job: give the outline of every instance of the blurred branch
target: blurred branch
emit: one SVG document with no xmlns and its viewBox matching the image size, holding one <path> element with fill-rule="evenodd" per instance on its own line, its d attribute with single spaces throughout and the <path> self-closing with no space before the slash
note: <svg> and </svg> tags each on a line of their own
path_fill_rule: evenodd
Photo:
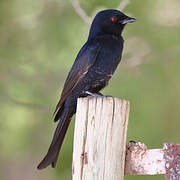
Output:
<svg viewBox="0 0 180 180">
<path fill-rule="evenodd" d="M 131 57 L 132 58 L 127 59 L 125 63 L 124 63 L 127 67 L 134 68 L 144 63 L 144 57 L 150 52 L 144 52 L 142 53 L 138 53 Z"/>
<path fill-rule="evenodd" d="M 132 37 L 126 40 L 125 55 L 127 57 L 123 58 L 127 60 L 123 64 L 130 68 L 134 68 L 144 63 L 147 55 L 149 55 L 151 51 L 151 46 L 143 39 L 139 37 Z M 138 47 L 137 45 L 138 43 Z"/>
<path fill-rule="evenodd" d="M 87 24 L 91 24 L 92 20 L 92 17 L 88 16 L 88 14 L 82 9 L 80 5 L 79 0 L 71 0 L 72 5 L 75 11 Z M 118 6 L 117 9 L 118 9 L 122 11 L 130 2 L 130 0 L 122 0 Z"/>
<path fill-rule="evenodd" d="M 119 9 L 121 12 L 124 8 L 125 10 L 125 8 L 130 2 L 130 0 L 122 0 L 119 5 L 117 9 Z"/>
<path fill-rule="evenodd" d="M 86 23 L 91 24 L 92 20 L 92 18 L 88 16 L 86 12 L 81 8 L 78 0 L 74 0 L 70 1 L 72 2 L 72 7 L 73 5 L 74 9 L 76 12 Z"/>
</svg>

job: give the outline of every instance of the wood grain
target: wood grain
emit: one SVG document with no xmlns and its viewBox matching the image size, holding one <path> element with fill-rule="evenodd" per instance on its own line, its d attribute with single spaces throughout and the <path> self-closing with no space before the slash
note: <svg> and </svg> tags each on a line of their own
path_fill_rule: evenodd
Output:
<svg viewBox="0 0 180 180">
<path fill-rule="evenodd" d="M 127 128 L 129 115 L 129 102 L 121 99 L 109 97 L 100 97 L 96 98 L 82 98 L 78 99 L 78 103 L 76 116 L 75 129 L 74 140 L 73 163 L 73 180 L 123 180 L 124 174 L 125 151 L 126 143 Z"/>
</svg>

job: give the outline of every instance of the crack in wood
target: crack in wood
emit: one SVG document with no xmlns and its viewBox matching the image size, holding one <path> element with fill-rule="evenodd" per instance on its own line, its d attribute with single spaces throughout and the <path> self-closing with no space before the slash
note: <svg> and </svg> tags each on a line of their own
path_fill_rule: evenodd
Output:
<svg viewBox="0 0 180 180">
<path fill-rule="evenodd" d="M 85 148 L 87 137 L 87 132 L 88 118 L 89 104 L 89 100 L 87 100 L 87 108 L 86 115 L 85 126 L 85 130 L 83 136 L 84 137 L 83 140 L 82 152 L 81 157 L 81 180 L 82 180 L 83 175 L 84 161 Z"/>
</svg>

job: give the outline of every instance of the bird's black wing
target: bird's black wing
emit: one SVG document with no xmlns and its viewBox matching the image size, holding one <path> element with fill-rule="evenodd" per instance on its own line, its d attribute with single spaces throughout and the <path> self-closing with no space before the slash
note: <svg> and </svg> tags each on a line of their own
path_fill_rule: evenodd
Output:
<svg viewBox="0 0 180 180">
<path fill-rule="evenodd" d="M 76 86 L 78 83 L 84 76 L 88 71 L 90 67 L 92 67 L 96 60 L 99 52 L 100 50 L 100 46 L 98 42 L 96 41 L 92 41 L 94 42 L 87 42 L 80 51 L 69 73 L 65 82 L 64 87 L 61 94 L 61 97 L 56 107 L 54 114 L 56 114 L 55 118 L 54 119 L 55 122 L 59 120 L 61 113 L 63 109 L 62 107 L 67 97 L 72 91 Z"/>
</svg>

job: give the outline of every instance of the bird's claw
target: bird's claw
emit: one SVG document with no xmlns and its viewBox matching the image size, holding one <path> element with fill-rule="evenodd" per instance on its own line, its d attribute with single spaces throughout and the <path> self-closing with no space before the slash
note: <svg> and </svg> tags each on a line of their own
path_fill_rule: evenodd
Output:
<svg viewBox="0 0 180 180">
<path fill-rule="evenodd" d="M 92 93 L 88 91 L 85 91 L 85 92 L 88 96 L 86 97 L 101 97 L 104 96 L 100 93 Z"/>
<path fill-rule="evenodd" d="M 88 91 L 85 91 L 86 94 L 88 94 L 87 98 L 88 97 L 111 97 L 113 96 L 105 95 L 101 94 L 103 93 L 92 93 Z"/>
</svg>

